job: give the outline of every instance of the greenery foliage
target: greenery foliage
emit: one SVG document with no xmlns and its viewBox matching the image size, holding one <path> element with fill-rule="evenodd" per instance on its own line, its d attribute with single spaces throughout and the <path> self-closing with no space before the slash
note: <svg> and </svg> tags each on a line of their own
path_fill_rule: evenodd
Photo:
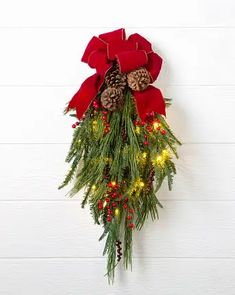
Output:
<svg viewBox="0 0 235 295">
<path fill-rule="evenodd" d="M 91 106 L 74 132 L 73 139 L 66 160 L 70 164 L 70 168 L 60 188 L 65 187 L 73 178 L 73 186 L 69 196 L 75 196 L 82 188 L 87 187 L 82 203 L 82 208 L 88 203 L 95 223 L 102 225 L 104 230 L 100 240 L 106 239 L 103 254 L 108 256 L 107 263 L 107 274 L 109 281 L 113 282 L 115 268 L 118 262 L 116 244 L 117 240 L 122 242 L 124 268 L 128 268 L 132 262 L 132 233 L 134 228 L 140 231 L 149 215 L 153 220 L 158 218 L 158 208 L 162 206 L 156 195 L 164 180 L 167 179 L 169 189 L 172 189 L 173 177 L 176 172 L 173 156 L 177 157 L 176 146 L 180 144 L 163 117 L 157 114 L 153 114 L 147 118 L 145 122 L 140 122 L 130 91 L 126 91 L 124 103 L 122 109 L 114 112 L 105 112 L 100 105 L 100 95 L 95 99 L 99 105 L 98 109 Z M 109 130 L 105 133 L 104 120 L 104 115 L 109 125 Z"/>
</svg>

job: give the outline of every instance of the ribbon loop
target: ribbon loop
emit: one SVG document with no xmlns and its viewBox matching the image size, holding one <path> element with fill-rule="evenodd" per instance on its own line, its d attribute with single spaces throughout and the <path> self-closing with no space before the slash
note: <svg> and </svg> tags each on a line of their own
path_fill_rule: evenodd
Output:
<svg viewBox="0 0 235 295">
<path fill-rule="evenodd" d="M 117 30 L 99 35 L 99 37 L 94 36 L 89 42 L 85 50 L 81 60 L 86 63 L 92 68 L 96 69 L 96 74 L 86 79 L 82 84 L 80 88 L 69 103 L 67 110 L 76 109 L 78 118 L 80 119 L 86 111 L 95 97 L 96 97 L 101 87 L 104 82 L 104 78 L 107 72 L 112 66 L 114 61 L 117 60 L 119 64 L 121 72 L 128 73 L 141 67 L 145 67 L 151 76 L 151 82 L 154 82 L 157 78 L 160 72 L 162 63 L 162 59 L 157 53 L 153 52 L 151 43 L 143 37 L 137 33 L 130 35 L 127 40 L 125 34 L 125 29 L 122 28 Z M 150 85 L 146 90 L 138 92 L 133 92 L 139 116 L 140 116 L 143 120 L 147 113 L 156 112 L 165 116 L 165 104 L 160 90 Z"/>
<path fill-rule="evenodd" d="M 118 54 L 117 53 L 117 58 L 120 68 L 121 72 L 126 73 L 127 73 L 136 69 L 147 64 L 148 60 L 148 57 L 145 51 L 143 50 L 136 50 L 134 51 L 125 51 Z"/>
</svg>

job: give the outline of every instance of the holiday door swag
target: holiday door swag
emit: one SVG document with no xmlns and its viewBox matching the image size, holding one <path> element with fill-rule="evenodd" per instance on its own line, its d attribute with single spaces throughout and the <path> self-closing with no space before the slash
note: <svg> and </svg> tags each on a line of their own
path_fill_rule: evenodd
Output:
<svg viewBox="0 0 235 295">
<path fill-rule="evenodd" d="M 96 70 L 95 74 L 87 78 L 67 106 L 66 111 L 78 119 L 71 127 L 75 128 L 70 149 L 66 159 L 71 165 L 63 183 L 60 188 L 65 187 L 73 178 L 73 186 L 69 195 L 73 196 L 85 187 L 85 193 L 82 203 L 82 208 L 88 203 L 95 222 L 103 227 L 103 233 L 99 240 L 106 239 L 103 255 L 107 254 L 107 274 L 109 281 L 113 281 L 115 268 L 122 259 L 125 268 L 132 264 L 132 235 L 134 229 L 140 230 L 149 215 L 153 220 L 158 218 L 158 207 L 162 207 L 156 195 L 166 177 L 170 189 L 176 172 L 173 157 L 177 157 L 176 146 L 181 144 L 173 134 L 165 119 L 165 107 L 168 102 L 163 97 L 159 89 L 151 85 L 158 77 L 162 64 L 162 58 L 153 51 L 151 43 L 137 33 L 133 34 L 126 38 L 124 29 L 119 29 L 92 38 L 88 44 L 81 60 Z"/>
</svg>

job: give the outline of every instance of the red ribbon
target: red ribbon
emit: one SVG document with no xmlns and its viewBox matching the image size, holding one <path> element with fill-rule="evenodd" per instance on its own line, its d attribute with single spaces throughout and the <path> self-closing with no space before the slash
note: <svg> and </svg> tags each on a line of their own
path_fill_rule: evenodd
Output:
<svg viewBox="0 0 235 295">
<path fill-rule="evenodd" d="M 96 96 L 104 82 L 104 78 L 107 72 L 112 67 L 114 60 L 118 61 L 121 72 L 127 73 L 143 66 L 148 70 L 151 78 L 151 82 L 154 82 L 157 78 L 161 69 L 162 61 L 161 57 L 152 50 L 151 43 L 137 33 L 130 35 L 128 39 L 125 38 L 125 29 L 119 29 L 114 31 L 102 34 L 97 37 L 93 37 L 88 44 L 81 60 L 86 63 L 92 68 L 96 69 L 96 73 L 85 80 L 78 91 L 73 97 L 69 103 L 67 110 L 76 109 L 78 119 L 80 120 Z M 160 90 L 151 85 L 143 91 L 133 91 L 133 94 L 139 116 L 142 120 L 145 120 L 146 115 L 154 112 L 165 115 L 165 105 L 163 97 Z"/>
</svg>

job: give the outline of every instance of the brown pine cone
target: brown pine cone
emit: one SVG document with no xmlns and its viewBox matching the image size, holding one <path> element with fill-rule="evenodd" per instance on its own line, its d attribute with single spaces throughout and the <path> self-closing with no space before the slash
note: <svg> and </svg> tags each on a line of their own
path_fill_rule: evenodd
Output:
<svg viewBox="0 0 235 295">
<path fill-rule="evenodd" d="M 108 110 L 113 111 L 118 110 L 123 104 L 123 100 L 124 98 L 122 90 L 120 88 L 108 87 L 109 88 L 105 89 L 101 95 L 101 102 L 103 107 Z"/>
<path fill-rule="evenodd" d="M 123 91 L 126 86 L 126 75 L 120 72 L 119 66 L 117 62 L 113 64 L 113 66 L 107 73 L 105 77 L 105 82 L 108 87 L 121 88 Z"/>
<path fill-rule="evenodd" d="M 138 69 L 127 74 L 127 81 L 128 85 L 132 90 L 137 91 L 141 91 L 146 89 L 149 85 L 151 81 L 150 76 L 146 68 L 141 67 L 141 68 Z"/>
</svg>

